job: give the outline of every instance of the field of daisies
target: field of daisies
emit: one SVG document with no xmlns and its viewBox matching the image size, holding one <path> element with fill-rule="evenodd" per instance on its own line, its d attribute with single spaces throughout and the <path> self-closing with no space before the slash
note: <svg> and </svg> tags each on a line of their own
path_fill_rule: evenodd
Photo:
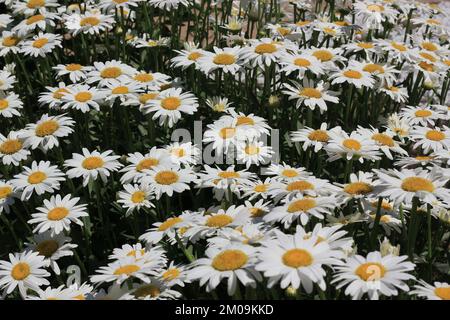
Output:
<svg viewBox="0 0 450 320">
<path fill-rule="evenodd" d="M 0 161 L 0 299 L 127 300 L 196 299 L 402 299 L 450 300 L 450 95 L 450 3 L 431 4 L 406 0 L 64 0 L 0 0 Z"/>
</svg>

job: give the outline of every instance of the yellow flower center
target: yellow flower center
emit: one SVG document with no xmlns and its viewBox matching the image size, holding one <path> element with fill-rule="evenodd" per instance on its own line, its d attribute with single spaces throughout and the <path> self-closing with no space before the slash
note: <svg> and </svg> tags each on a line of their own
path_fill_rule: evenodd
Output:
<svg viewBox="0 0 450 320">
<path fill-rule="evenodd" d="M 166 281 L 170 281 L 175 279 L 180 275 L 180 271 L 179 270 L 175 268 L 170 268 L 172 269 L 169 269 L 162 274 L 163 279 Z"/>
<path fill-rule="evenodd" d="M 45 173 L 40 171 L 35 171 L 37 172 L 34 172 L 28 176 L 28 179 L 27 179 L 30 184 L 38 184 L 44 181 L 47 177 L 47 176 Z"/>
<path fill-rule="evenodd" d="M 65 88 L 61 88 L 57 89 L 54 93 L 53 91 L 53 98 L 57 99 L 57 100 L 61 99 L 64 95 L 64 94 L 68 93 L 68 90 Z"/>
<path fill-rule="evenodd" d="M 269 43 L 264 43 L 256 46 L 254 51 L 258 54 L 272 53 L 277 51 L 277 47 L 273 44 Z"/>
<path fill-rule="evenodd" d="M 38 251 L 39 255 L 41 255 L 47 258 L 51 257 L 54 253 L 58 250 L 59 246 L 58 242 L 54 240 L 50 239 L 51 240 L 45 240 L 41 242 L 36 246 L 36 250 Z"/>
<path fill-rule="evenodd" d="M 91 100 L 93 96 L 90 92 L 86 91 L 81 91 L 83 92 L 78 92 L 74 97 L 74 98 L 76 101 L 84 103 L 85 102 Z"/>
<path fill-rule="evenodd" d="M 247 125 L 254 125 L 255 123 L 253 119 L 249 117 L 245 116 L 238 116 L 237 119 L 236 126 Z"/>
<path fill-rule="evenodd" d="M 432 62 L 436 62 L 437 60 L 434 56 L 428 53 L 424 52 L 419 52 L 420 56 L 427 60 L 431 61 Z"/>
<path fill-rule="evenodd" d="M 450 300 L 450 286 L 446 287 L 443 287 L 435 288 L 434 292 L 436 296 L 437 296 L 443 300 Z"/>
<path fill-rule="evenodd" d="M 152 74 L 146 73 L 140 73 L 134 76 L 134 80 L 145 83 L 145 82 L 149 82 L 154 80 L 154 78 Z"/>
<path fill-rule="evenodd" d="M 306 250 L 302 249 L 292 249 L 285 252 L 282 257 L 282 262 L 287 266 L 294 268 L 306 267 L 312 264 L 313 260 L 313 258 L 311 254 Z"/>
<path fill-rule="evenodd" d="M 130 265 L 125 265 L 118 268 L 114 271 L 114 275 L 131 275 L 131 274 L 140 270 L 140 268 L 138 265 L 132 264 L 128 264 Z"/>
<path fill-rule="evenodd" d="M 255 208 L 250 208 L 250 213 L 252 217 L 262 217 L 265 213 L 265 211 L 259 208 L 253 207 Z"/>
<path fill-rule="evenodd" d="M 19 39 L 13 36 L 3 37 L 2 44 L 6 47 L 11 47 L 16 45 L 19 41 Z"/>
<path fill-rule="evenodd" d="M 187 57 L 188 60 L 195 61 L 199 59 L 199 58 L 203 56 L 200 52 L 196 51 L 189 53 L 189 55 Z"/>
<path fill-rule="evenodd" d="M 224 179 L 240 178 L 240 174 L 238 172 L 230 171 L 223 171 L 218 173 L 218 176 Z"/>
<path fill-rule="evenodd" d="M 407 177 L 402 181 L 401 188 L 406 191 L 409 192 L 419 192 L 421 191 L 432 192 L 436 189 L 435 188 L 433 184 L 432 181 L 429 180 L 425 178 L 419 177 Z"/>
<path fill-rule="evenodd" d="M 171 154 L 176 157 L 181 158 L 186 154 L 184 149 L 182 148 L 174 148 L 171 150 Z"/>
<path fill-rule="evenodd" d="M 224 140 L 232 138 L 235 134 L 236 133 L 236 129 L 231 127 L 226 127 L 221 129 L 220 128 L 219 135 Z"/>
<path fill-rule="evenodd" d="M 407 47 L 399 43 L 395 42 L 391 42 L 391 46 L 395 49 L 401 52 L 407 51 Z"/>
<path fill-rule="evenodd" d="M 147 103 L 149 100 L 154 100 L 158 95 L 158 93 L 145 93 L 141 95 L 140 94 L 139 101 L 142 105 L 143 104 Z"/>
<path fill-rule="evenodd" d="M 155 298 L 159 296 L 161 292 L 160 290 L 157 286 L 151 285 L 145 285 L 137 289 L 133 292 L 133 294 L 135 298 L 143 298 L 149 296 L 153 298 Z"/>
<path fill-rule="evenodd" d="M 206 226 L 213 228 L 220 228 L 224 227 L 232 222 L 234 220 L 229 215 L 223 214 L 218 214 L 209 217 L 206 222 Z"/>
<path fill-rule="evenodd" d="M 252 189 L 256 192 L 262 193 L 267 191 L 268 187 L 268 184 L 261 184 L 257 185 Z"/>
<path fill-rule="evenodd" d="M 308 134 L 308 139 L 314 141 L 326 142 L 329 140 L 329 136 L 327 132 L 324 130 L 315 130 Z"/>
<path fill-rule="evenodd" d="M 419 161 L 428 161 L 434 159 L 434 157 L 430 156 L 416 156 L 415 159 Z"/>
<path fill-rule="evenodd" d="M 45 6 L 45 0 L 29 0 L 27 3 L 27 7 L 30 9 L 34 9 L 39 8 Z"/>
<path fill-rule="evenodd" d="M 385 89 L 392 91 L 393 92 L 398 92 L 399 90 L 400 89 L 394 86 L 389 86 Z"/>
<path fill-rule="evenodd" d="M 101 21 L 97 18 L 92 16 L 90 17 L 86 17 L 82 19 L 81 18 L 80 25 L 81 27 L 88 26 L 86 27 L 97 26 Z"/>
<path fill-rule="evenodd" d="M 381 133 L 377 133 L 373 135 L 372 135 L 371 139 L 379 143 L 379 144 L 391 147 L 394 147 L 394 140 L 389 136 L 385 134 Z"/>
<path fill-rule="evenodd" d="M 32 43 L 32 46 L 35 48 L 39 48 L 37 49 L 41 48 L 46 45 L 49 41 L 47 38 L 40 38 L 36 40 Z"/>
<path fill-rule="evenodd" d="M 136 258 L 137 251 L 135 250 L 134 249 L 130 250 L 127 254 L 127 256 L 131 256 Z M 141 256 L 145 254 L 145 249 L 140 249 L 142 250 L 138 250 L 138 252 L 139 252 Z"/>
<path fill-rule="evenodd" d="M 378 72 L 379 73 L 383 73 L 385 72 L 383 67 L 380 65 L 371 63 L 364 66 L 363 70 L 367 72 L 372 73 Z"/>
<path fill-rule="evenodd" d="M 347 70 L 343 72 L 343 75 L 348 78 L 355 79 L 360 79 L 362 78 L 362 74 L 358 71 L 354 70 Z"/>
<path fill-rule="evenodd" d="M 431 130 L 426 133 L 426 138 L 433 141 L 440 141 L 445 139 L 446 137 L 446 136 L 443 132 L 435 130 Z"/>
<path fill-rule="evenodd" d="M 92 156 L 85 158 L 82 163 L 82 166 L 84 169 L 91 170 L 97 169 L 103 167 L 104 163 L 104 161 L 101 157 L 97 156 Z"/>
<path fill-rule="evenodd" d="M 312 190 L 314 189 L 314 185 L 307 181 L 303 180 L 299 180 L 288 184 L 286 188 L 287 191 L 299 191 Z"/>
<path fill-rule="evenodd" d="M 387 210 L 388 211 L 393 209 L 393 206 L 388 202 L 384 200 L 383 199 L 381 206 L 381 207 L 383 210 Z M 378 208 L 378 201 L 372 201 L 374 202 L 370 202 L 370 205 L 374 208 Z"/>
<path fill-rule="evenodd" d="M 259 154 L 260 150 L 260 148 L 256 145 L 248 145 L 244 148 L 244 152 L 248 155 L 254 155 Z"/>
<path fill-rule="evenodd" d="M 305 26 L 309 24 L 310 24 L 311 21 L 306 20 L 304 21 L 300 21 L 296 22 L 296 25 L 302 27 L 300 26 Z"/>
<path fill-rule="evenodd" d="M 69 214 L 69 210 L 67 208 L 63 207 L 56 207 L 52 209 L 47 213 L 47 218 L 52 221 L 58 221 L 63 219 Z"/>
<path fill-rule="evenodd" d="M 429 51 L 435 51 L 439 48 L 436 45 L 430 42 L 423 42 L 421 45 L 422 48 Z"/>
<path fill-rule="evenodd" d="M 314 88 L 303 88 L 300 93 L 301 96 L 304 96 L 310 98 L 314 98 L 319 99 L 322 97 L 322 93 L 318 90 Z"/>
<path fill-rule="evenodd" d="M 343 146 L 347 148 L 355 151 L 359 151 L 361 148 L 362 147 L 360 142 L 354 139 L 345 139 L 342 144 L 343 144 Z"/>
<path fill-rule="evenodd" d="M 159 160 L 155 158 L 146 158 L 142 160 L 137 164 L 136 169 L 139 172 L 141 172 L 146 169 L 150 169 L 150 168 L 159 164 Z"/>
<path fill-rule="evenodd" d="M 331 35 L 335 35 L 336 33 L 336 32 L 333 28 L 325 27 L 324 29 L 323 27 L 323 32 Z"/>
<path fill-rule="evenodd" d="M 236 62 L 236 58 L 234 55 L 226 53 L 219 53 L 214 57 L 213 62 L 214 63 L 218 65 L 231 65 L 235 63 Z"/>
<path fill-rule="evenodd" d="M 158 184 L 165 185 L 170 185 L 176 183 L 179 179 L 179 177 L 177 173 L 172 171 L 166 170 L 168 171 L 161 171 L 156 174 L 154 179 Z"/>
<path fill-rule="evenodd" d="M 297 58 L 294 60 L 294 64 L 297 66 L 302 67 L 307 67 L 311 65 L 311 62 L 309 60 L 302 58 Z"/>
<path fill-rule="evenodd" d="M 296 170 L 292 169 L 285 169 L 281 172 L 281 176 L 282 175 L 288 178 L 292 178 L 298 176 L 298 172 Z"/>
<path fill-rule="evenodd" d="M 423 69 L 430 72 L 434 71 L 434 65 L 432 63 L 428 63 L 424 61 L 423 61 L 419 63 L 419 66 Z"/>
<path fill-rule="evenodd" d="M 355 270 L 355 274 L 365 281 L 377 281 L 384 277 L 386 270 L 384 266 L 382 264 L 374 262 L 375 263 L 366 263 L 359 265 L 357 269 Z"/>
<path fill-rule="evenodd" d="M 168 97 L 161 100 L 161 107 L 167 110 L 174 110 L 178 109 L 181 105 L 181 100 L 177 97 Z"/>
<path fill-rule="evenodd" d="M 131 197 L 131 201 L 134 203 L 141 203 L 145 200 L 146 196 L 146 193 L 142 191 L 137 191 L 133 193 Z"/>
<path fill-rule="evenodd" d="M 278 29 L 277 27 L 277 31 L 281 36 L 285 36 L 291 33 L 291 30 L 287 28 L 281 27 L 279 27 Z"/>
<path fill-rule="evenodd" d="M 323 62 L 330 61 L 334 56 L 330 51 L 326 50 L 318 50 L 311 54 L 319 60 Z"/>
<path fill-rule="evenodd" d="M 429 110 L 418 110 L 415 112 L 415 116 L 418 117 L 423 118 L 428 117 L 432 115 L 432 112 Z"/>
<path fill-rule="evenodd" d="M 51 135 L 56 132 L 59 128 L 59 124 L 57 121 L 53 120 L 47 120 L 37 125 L 35 131 L 36 136 L 41 137 Z"/>
<path fill-rule="evenodd" d="M 118 67 L 108 67 L 106 68 L 105 68 L 101 71 L 100 76 L 103 78 L 116 78 L 122 75 L 122 70 Z"/>
<path fill-rule="evenodd" d="M 37 15 L 35 15 L 30 17 L 26 19 L 26 24 L 29 25 L 36 23 L 45 19 L 45 17 L 43 15 L 39 14 Z"/>
<path fill-rule="evenodd" d="M 31 272 L 29 264 L 24 262 L 20 262 L 15 265 L 14 266 L 11 271 L 11 275 L 14 280 L 19 281 L 26 279 L 30 274 Z"/>
<path fill-rule="evenodd" d="M 428 19 L 425 21 L 429 24 L 434 25 L 440 25 L 441 23 L 441 22 L 435 19 Z"/>
<path fill-rule="evenodd" d="M 0 199 L 4 199 L 8 197 L 8 196 L 13 193 L 11 192 L 13 191 L 11 187 L 9 186 L 2 186 L 4 187 L 0 187 Z"/>
<path fill-rule="evenodd" d="M 16 139 L 9 139 L 0 144 L 0 153 L 5 154 L 13 154 L 19 151 L 22 147 L 22 143 L 20 140 Z"/>
<path fill-rule="evenodd" d="M 113 89 L 112 90 L 112 94 L 116 94 L 119 95 L 124 94 L 128 94 L 129 92 L 129 88 L 126 86 L 119 86 Z"/>
<path fill-rule="evenodd" d="M 367 5 L 367 9 L 370 11 L 375 12 L 382 12 L 384 11 L 384 7 L 380 5 L 374 4 L 369 4 L 371 5 Z"/>
<path fill-rule="evenodd" d="M 351 195 L 364 195 L 369 193 L 373 191 L 373 187 L 369 184 L 364 182 L 354 182 L 349 184 L 344 187 L 344 192 L 345 192 Z"/>
<path fill-rule="evenodd" d="M 288 205 L 287 211 L 290 213 L 295 213 L 300 211 L 302 212 L 306 212 L 316 206 L 316 202 L 314 199 L 310 198 L 305 198 L 294 201 Z"/>
<path fill-rule="evenodd" d="M 390 216 L 386 214 L 387 215 L 382 215 L 380 218 L 380 222 L 385 223 L 389 223 L 391 220 Z M 372 214 L 370 215 L 373 220 L 377 219 L 376 218 L 376 214 Z"/>
<path fill-rule="evenodd" d="M 68 71 L 78 71 L 82 69 L 82 65 L 80 64 L 73 63 L 66 65 L 65 69 Z"/>
<path fill-rule="evenodd" d="M 365 42 L 360 42 L 362 43 L 358 43 L 357 46 L 364 49 L 371 49 L 375 46 L 371 43 Z"/>
<path fill-rule="evenodd" d="M 222 271 L 230 271 L 242 268 L 246 264 L 248 260 L 248 256 L 243 251 L 239 250 L 225 250 L 215 256 L 212 262 L 212 267 L 217 270 Z"/>
<path fill-rule="evenodd" d="M 183 221 L 183 219 L 179 217 L 175 217 L 173 218 L 169 218 L 165 221 L 158 227 L 158 231 L 165 231 L 170 228 L 179 223 Z"/>
</svg>

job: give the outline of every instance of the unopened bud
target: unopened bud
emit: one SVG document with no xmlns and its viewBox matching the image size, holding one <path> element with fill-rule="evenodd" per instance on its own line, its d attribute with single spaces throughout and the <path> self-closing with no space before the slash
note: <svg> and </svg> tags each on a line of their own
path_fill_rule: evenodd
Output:
<svg viewBox="0 0 450 320">
<path fill-rule="evenodd" d="M 400 245 L 394 246 L 391 244 L 389 240 L 385 237 L 383 241 L 380 245 L 380 252 L 382 256 L 391 255 L 398 256 L 400 252 Z"/>
</svg>

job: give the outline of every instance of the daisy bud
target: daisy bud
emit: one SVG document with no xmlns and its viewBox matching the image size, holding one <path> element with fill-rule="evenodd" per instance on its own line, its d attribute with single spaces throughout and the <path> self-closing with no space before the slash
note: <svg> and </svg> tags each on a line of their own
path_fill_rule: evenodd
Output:
<svg viewBox="0 0 450 320">
<path fill-rule="evenodd" d="M 400 245 L 394 246 L 391 244 L 389 240 L 385 237 L 383 241 L 380 245 L 380 252 L 382 256 L 391 255 L 399 256 L 400 250 Z"/>
<path fill-rule="evenodd" d="M 295 287 L 290 286 L 289 287 L 285 289 L 285 294 L 289 297 L 295 298 L 297 295 L 297 289 L 293 288 Z"/>
<path fill-rule="evenodd" d="M 434 83 L 431 81 L 424 81 L 423 86 L 424 89 L 428 90 L 432 90 L 434 87 Z"/>
<path fill-rule="evenodd" d="M 269 106 L 269 107 L 273 108 L 277 108 L 280 104 L 280 100 L 278 96 L 276 95 L 271 95 L 269 98 L 268 102 Z"/>
</svg>

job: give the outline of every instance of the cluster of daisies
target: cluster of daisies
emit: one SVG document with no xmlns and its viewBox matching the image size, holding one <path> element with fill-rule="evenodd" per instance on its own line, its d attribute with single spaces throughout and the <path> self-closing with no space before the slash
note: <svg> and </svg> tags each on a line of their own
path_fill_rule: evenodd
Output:
<svg viewBox="0 0 450 320">
<path fill-rule="evenodd" d="M 224 1 L 217 3 L 189 0 L 92 0 L 63 6 L 55 0 L 0 0 L 9 13 L 0 15 L 0 58 L 5 65 L 0 71 L 0 229 L 0 291 L 4 299 L 66 300 L 105 299 L 140 300 L 200 298 L 271 299 L 383 299 L 388 298 L 450 300 L 450 186 L 450 111 L 448 93 L 450 86 L 449 7 L 400 0 L 272 1 Z"/>
</svg>

